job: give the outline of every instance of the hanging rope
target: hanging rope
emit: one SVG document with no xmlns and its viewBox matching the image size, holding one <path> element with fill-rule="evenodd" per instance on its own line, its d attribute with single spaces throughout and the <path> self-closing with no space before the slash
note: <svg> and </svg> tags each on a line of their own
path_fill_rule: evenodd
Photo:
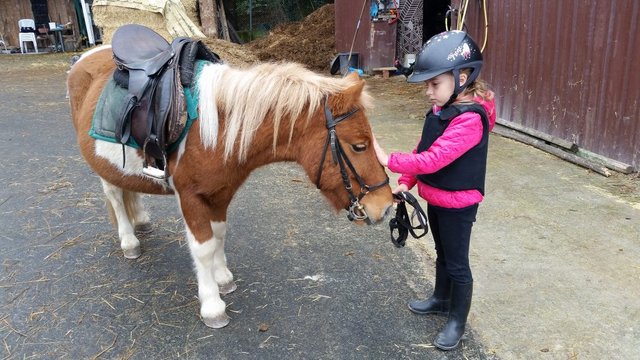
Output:
<svg viewBox="0 0 640 360">
<path fill-rule="evenodd" d="M 449 20 L 452 15 L 457 15 L 457 21 L 455 30 L 464 30 L 465 25 L 465 21 L 469 3 L 469 0 L 462 0 L 461 4 L 459 9 L 453 8 L 451 6 L 445 15 L 445 30 L 449 32 Z M 488 41 L 488 26 L 489 28 L 486 1 L 487 0 L 482 0 L 481 6 L 483 13 L 484 28 L 484 32 L 483 43 L 481 48 L 481 52 L 483 52 L 485 48 Z"/>
<path fill-rule="evenodd" d="M 368 0 L 364 0 L 358 20 L 354 34 L 349 52 L 348 58 L 347 60 L 347 64 L 350 64 L 351 56 L 352 58 L 352 53 L 356 37 L 357 36 L 361 21 L 362 16 L 364 11 L 364 9 Z"/>
</svg>

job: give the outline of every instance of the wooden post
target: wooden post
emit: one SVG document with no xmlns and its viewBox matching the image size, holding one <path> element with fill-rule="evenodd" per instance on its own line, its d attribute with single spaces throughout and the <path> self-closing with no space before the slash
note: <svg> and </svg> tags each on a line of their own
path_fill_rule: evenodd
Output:
<svg viewBox="0 0 640 360">
<path fill-rule="evenodd" d="M 227 41 L 230 41 L 229 27 L 228 26 L 225 9 L 224 8 L 224 3 L 222 0 L 220 3 L 220 10 L 221 14 L 220 17 L 222 28 L 223 35 L 223 39 Z"/>
<path fill-rule="evenodd" d="M 216 0 L 198 0 L 199 6 L 199 13 L 201 25 L 203 29 L 203 32 L 207 37 L 218 38 L 217 27 L 217 9 Z"/>
</svg>

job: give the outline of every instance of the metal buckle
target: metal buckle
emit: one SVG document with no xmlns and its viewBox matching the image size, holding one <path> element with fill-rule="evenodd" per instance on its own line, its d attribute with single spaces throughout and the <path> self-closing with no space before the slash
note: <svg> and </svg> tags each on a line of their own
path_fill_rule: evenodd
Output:
<svg viewBox="0 0 640 360">
<path fill-rule="evenodd" d="M 357 201 L 353 201 L 349 207 L 347 216 L 350 221 L 359 220 L 364 220 L 368 218 L 368 215 L 365 210 L 363 206 L 356 200 Z"/>
</svg>

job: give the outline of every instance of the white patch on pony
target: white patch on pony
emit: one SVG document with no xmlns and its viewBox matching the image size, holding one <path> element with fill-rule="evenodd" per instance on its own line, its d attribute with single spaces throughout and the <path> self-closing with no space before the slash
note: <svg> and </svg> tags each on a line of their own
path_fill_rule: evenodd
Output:
<svg viewBox="0 0 640 360">
<path fill-rule="evenodd" d="M 112 164 L 125 176 L 139 176 L 156 182 L 163 185 L 167 184 L 162 180 L 148 177 L 142 173 L 144 159 L 139 155 L 136 149 L 128 146 L 124 146 L 126 159 L 124 169 L 123 166 L 123 145 L 114 143 L 95 139 L 95 150 L 96 156 L 104 158 Z"/>
<path fill-rule="evenodd" d="M 107 49 L 111 49 L 111 45 L 107 45 L 102 45 L 94 48 L 84 53 L 80 56 L 80 58 L 76 63 L 76 64 L 81 61 L 88 56 L 89 56 L 97 52 Z"/>
<path fill-rule="evenodd" d="M 120 172 L 127 176 L 134 176 L 138 175 L 142 176 L 143 161 L 144 159 L 138 154 L 137 150 L 128 146 L 124 146 L 124 151 L 126 159 L 124 168 L 122 167 L 123 163 L 123 145 L 100 140 L 95 140 L 95 151 L 96 155 L 105 159 L 117 167 Z"/>
</svg>

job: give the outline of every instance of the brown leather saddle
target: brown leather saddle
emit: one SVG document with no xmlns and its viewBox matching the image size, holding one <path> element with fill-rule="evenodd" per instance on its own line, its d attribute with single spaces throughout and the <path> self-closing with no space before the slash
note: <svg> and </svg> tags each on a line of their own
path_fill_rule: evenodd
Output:
<svg viewBox="0 0 640 360">
<path fill-rule="evenodd" d="M 128 24 L 117 29 L 113 36 L 112 43 L 113 57 L 117 67 L 114 73 L 114 79 L 117 84 L 128 90 L 115 130 L 116 140 L 124 145 L 130 143 L 132 138 L 142 149 L 145 158 L 143 168 L 143 174 L 160 179 L 167 179 L 169 174 L 166 167 L 167 150 L 171 144 L 178 140 L 185 127 L 187 118 L 183 87 L 190 87 L 194 76 L 194 65 L 197 60 L 204 60 L 217 63 L 221 61 L 218 55 L 210 51 L 201 41 L 179 36 L 169 44 L 161 35 L 146 27 L 135 24 Z"/>
</svg>

